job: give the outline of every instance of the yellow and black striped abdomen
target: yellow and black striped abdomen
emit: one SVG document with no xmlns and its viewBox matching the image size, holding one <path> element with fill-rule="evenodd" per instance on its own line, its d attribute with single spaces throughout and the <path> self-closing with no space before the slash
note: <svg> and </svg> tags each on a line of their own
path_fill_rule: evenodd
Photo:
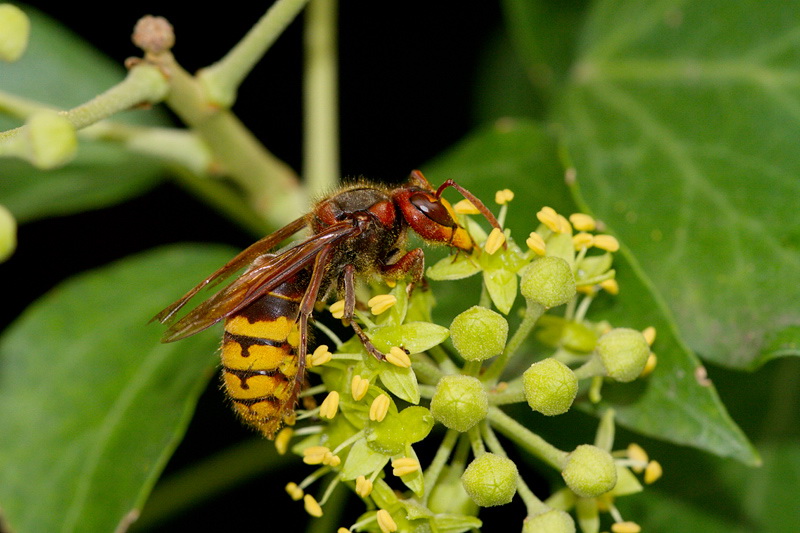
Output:
<svg viewBox="0 0 800 533">
<path fill-rule="evenodd" d="M 299 367 L 297 353 L 299 342 L 297 320 L 299 304 L 306 286 L 295 281 L 286 283 L 266 294 L 238 313 L 225 320 L 222 354 L 223 381 L 226 392 L 233 402 L 234 408 L 244 420 L 270 438 L 285 424 L 293 424 L 294 406 L 305 376 L 297 374 Z"/>
</svg>

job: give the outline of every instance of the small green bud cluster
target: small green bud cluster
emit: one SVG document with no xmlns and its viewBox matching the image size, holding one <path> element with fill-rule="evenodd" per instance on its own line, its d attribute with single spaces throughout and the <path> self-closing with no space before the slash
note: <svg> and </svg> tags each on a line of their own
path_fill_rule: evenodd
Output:
<svg viewBox="0 0 800 533">
<path fill-rule="evenodd" d="M 569 301 L 576 295 L 576 284 L 574 275 L 570 266 L 565 260 L 559 257 L 545 256 L 534 261 L 522 270 L 521 277 L 520 292 L 527 300 L 535 302 L 546 308 L 556 307 Z"/>
<path fill-rule="evenodd" d="M 561 473 L 568 487 L 579 496 L 586 498 L 597 497 L 613 489 L 617 481 L 617 471 L 612 456 L 606 451 L 593 445 L 584 444 L 577 447 L 573 452 L 569 454 L 565 465 Z"/>
<path fill-rule="evenodd" d="M 447 427 L 460 432 L 466 432 L 487 416 L 489 404 L 488 395 L 482 383 L 475 377 L 463 375 L 451 375 L 441 378 L 431 399 L 430 410 L 435 419 Z"/>
<path fill-rule="evenodd" d="M 598 341 L 596 350 L 609 377 L 621 382 L 629 382 L 634 380 L 642 373 L 650 353 L 650 348 L 643 334 L 637 330 L 626 328 L 615 328 L 601 337 Z"/>
<path fill-rule="evenodd" d="M 508 324 L 505 318 L 498 313 L 480 306 L 473 306 L 460 314 L 451 322 L 450 331 L 451 339 L 456 349 L 466 361 L 484 361 L 503 352 L 505 347 L 508 333 Z"/>
<path fill-rule="evenodd" d="M 578 387 L 578 380 L 574 373 L 567 365 L 553 358 L 549 358 L 533 364 L 523 373 L 524 394 L 528 403 L 533 410 L 548 416 L 560 415 L 568 411 L 577 395 Z"/>
</svg>

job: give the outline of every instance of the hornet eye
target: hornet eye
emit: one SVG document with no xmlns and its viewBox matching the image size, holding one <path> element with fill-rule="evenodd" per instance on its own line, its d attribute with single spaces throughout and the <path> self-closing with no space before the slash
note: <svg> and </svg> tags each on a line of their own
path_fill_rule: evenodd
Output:
<svg viewBox="0 0 800 533">
<path fill-rule="evenodd" d="M 437 200 L 432 200 L 428 194 L 420 192 L 411 195 L 409 199 L 410 203 L 416 207 L 420 211 L 428 218 L 440 225 L 448 227 L 455 227 L 456 224 L 443 204 Z"/>
</svg>

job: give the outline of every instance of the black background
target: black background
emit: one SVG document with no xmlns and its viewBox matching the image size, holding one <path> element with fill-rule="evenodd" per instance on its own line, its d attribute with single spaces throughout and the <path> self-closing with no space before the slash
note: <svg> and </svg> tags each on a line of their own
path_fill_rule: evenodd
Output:
<svg viewBox="0 0 800 533">
<path fill-rule="evenodd" d="M 493 2 L 436 2 L 416 0 L 401 2 L 341 2 L 339 18 L 341 159 L 343 175 L 394 181 L 400 179 L 462 138 L 475 125 L 470 111 L 476 66 L 487 41 L 501 30 L 501 9 Z M 10 294 L 3 309 L 9 319 L 18 314 L 28 303 L 71 275 L 162 244 L 185 241 L 223 241 L 240 248 L 249 244 L 255 237 L 220 216 L 168 181 L 141 197 L 103 210 L 29 223 L 19 229 L 19 247 L 14 257 L 1 267 L 5 279 L 23 279 L 25 290 Z M 214 3 L 212 8 L 173 2 L 106 3 L 98 9 L 67 2 L 33 2 L 35 6 L 59 20 L 119 63 L 139 53 L 129 39 L 136 20 L 144 13 L 165 16 L 175 27 L 177 42 L 173 50 L 180 64 L 192 72 L 220 58 L 264 12 L 259 3 Z M 299 19 L 281 36 L 240 89 L 234 111 L 272 152 L 301 172 L 301 118 L 302 26 Z M 282 490 L 285 483 L 311 472 L 305 467 L 283 470 L 269 479 L 261 477 L 218 499 L 195 508 L 160 529 L 191 528 L 249 531 L 269 530 L 287 522 L 299 527 L 306 519 L 300 503 L 291 502 Z M 253 435 L 236 421 L 213 381 L 201 400 L 186 439 L 166 469 L 168 474 L 204 456 Z M 505 512 L 516 531 L 525 510 L 495 511 L 495 521 Z M 359 503 L 348 513 L 353 521 L 364 507 Z"/>
</svg>

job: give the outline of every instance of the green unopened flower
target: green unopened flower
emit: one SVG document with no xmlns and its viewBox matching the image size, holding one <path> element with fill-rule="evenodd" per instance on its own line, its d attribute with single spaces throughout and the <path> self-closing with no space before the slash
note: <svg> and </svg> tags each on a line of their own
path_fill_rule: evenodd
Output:
<svg viewBox="0 0 800 533">
<path fill-rule="evenodd" d="M 0 262 L 5 260 L 13 253 L 16 247 L 17 224 L 15 219 L 10 211 L 4 206 L 0 204 Z"/>
<path fill-rule="evenodd" d="M 567 262 L 562 258 L 551 256 L 545 256 L 535 260 L 521 271 L 521 277 L 520 291 L 527 300 L 536 302 L 548 309 L 568 302 L 576 293 L 576 284 L 572 270 Z"/>
<path fill-rule="evenodd" d="M 27 47 L 30 31 L 30 23 L 26 14 L 20 9 L 14 5 L 5 3 L 0 5 L 0 60 L 11 62 L 16 61 L 24 52 Z"/>
<path fill-rule="evenodd" d="M 518 473 L 517 467 L 510 459 L 491 453 L 484 453 L 472 461 L 462 475 L 462 483 L 466 492 L 476 504 L 482 507 L 487 507 L 507 504 L 511 501 L 516 492 Z"/>
<path fill-rule="evenodd" d="M 27 120 L 29 150 L 28 157 L 31 163 L 35 166 L 42 169 L 50 169 L 64 165 L 75 155 L 77 148 L 77 137 L 75 129 L 68 119 L 51 111 L 42 111 L 34 114 Z"/>
<path fill-rule="evenodd" d="M 502 353 L 505 347 L 508 333 L 508 323 L 502 315 L 486 308 L 479 306 L 474 306 L 455 317 L 450 327 L 450 335 L 456 349 L 465 360 L 472 361 L 482 361 Z"/>
<path fill-rule="evenodd" d="M 486 417 L 488 410 L 488 395 L 479 379 L 471 376 L 461 375 L 443 376 L 438 383 L 434 394 L 431 400 L 430 408 L 434 418 L 449 428 L 465 433 L 477 423 Z"/>
<path fill-rule="evenodd" d="M 565 466 L 562 471 L 562 476 L 569 488 L 579 496 L 586 498 L 591 498 L 599 496 L 613 489 L 617 481 L 617 470 L 612 457 L 609 452 L 592 445 L 584 444 L 577 447 L 568 457 Z"/>
<path fill-rule="evenodd" d="M 616 328 L 601 336 L 597 343 L 597 351 L 609 377 L 621 382 L 628 382 L 637 378 L 642 372 L 647 362 L 650 352 L 649 346 L 644 336 L 640 331 L 628 328 Z"/>
<path fill-rule="evenodd" d="M 552 509 L 543 513 L 526 518 L 523 524 L 523 533 L 575 533 L 576 529 L 574 521 L 570 515 L 562 510 Z"/>
<path fill-rule="evenodd" d="M 523 374 L 524 394 L 528 403 L 533 410 L 549 416 L 559 415 L 568 411 L 577 395 L 578 381 L 573 371 L 563 363 L 551 358 L 532 364 Z"/>
</svg>

